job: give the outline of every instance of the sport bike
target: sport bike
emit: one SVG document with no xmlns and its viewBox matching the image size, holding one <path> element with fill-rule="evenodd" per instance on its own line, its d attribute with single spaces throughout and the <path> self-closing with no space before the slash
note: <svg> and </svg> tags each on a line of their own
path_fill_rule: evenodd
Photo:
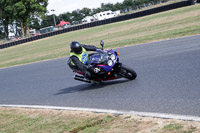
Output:
<svg viewBox="0 0 200 133">
<path fill-rule="evenodd" d="M 88 54 L 88 60 L 86 64 L 90 67 L 92 68 L 91 74 L 92 72 L 92 76 L 90 79 L 86 79 L 83 74 L 83 73 L 77 70 L 74 70 L 75 74 L 74 79 L 77 80 L 90 83 L 93 82 L 97 83 L 98 82 L 106 81 L 111 80 L 122 78 L 126 78 L 127 79 L 132 80 L 136 79 L 137 75 L 135 71 L 132 69 L 119 62 L 119 56 L 120 54 L 118 52 L 111 49 L 107 49 L 105 50 L 103 49 L 104 45 L 104 43 L 101 39 L 100 45 L 102 46 L 102 49 L 98 49 L 96 52 Z"/>
</svg>

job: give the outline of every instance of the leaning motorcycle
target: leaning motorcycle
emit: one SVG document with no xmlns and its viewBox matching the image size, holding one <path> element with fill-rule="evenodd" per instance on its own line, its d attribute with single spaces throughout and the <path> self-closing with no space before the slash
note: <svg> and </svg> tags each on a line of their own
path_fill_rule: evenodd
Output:
<svg viewBox="0 0 200 133">
<path fill-rule="evenodd" d="M 94 69 L 92 71 L 92 75 L 91 79 L 86 79 L 83 74 L 83 73 L 77 70 L 74 70 L 75 74 L 74 79 L 77 80 L 89 83 L 94 82 L 99 82 L 117 79 L 121 78 L 125 78 L 131 80 L 132 80 L 136 79 L 137 75 L 135 71 L 132 69 L 119 62 L 119 56 L 120 54 L 116 51 L 109 49 L 104 50 L 103 47 L 104 47 L 104 43 L 101 39 L 100 45 L 102 46 L 102 49 L 100 49 L 93 53 L 90 53 L 89 56 L 87 63 L 87 65 Z"/>
</svg>

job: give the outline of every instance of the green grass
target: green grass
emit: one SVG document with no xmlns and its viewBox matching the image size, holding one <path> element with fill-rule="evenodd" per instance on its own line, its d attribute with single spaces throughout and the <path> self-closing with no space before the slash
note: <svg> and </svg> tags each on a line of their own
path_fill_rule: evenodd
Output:
<svg viewBox="0 0 200 133">
<path fill-rule="evenodd" d="M 90 28 L 74 31 L 59 35 L 31 42 L 17 46 L 12 47 L 0 50 L 0 68 L 8 67 L 18 65 L 35 62 L 69 56 L 69 45 L 71 41 L 75 40 L 80 42 L 84 44 L 100 46 L 99 44 L 100 40 L 104 40 L 106 48 L 112 48 L 121 47 L 125 46 L 150 42 L 167 39 L 185 36 L 191 35 L 200 34 L 200 4 L 169 11 L 140 18 L 109 24 L 96 27 Z"/>
<path fill-rule="evenodd" d="M 22 109 L 10 108 L 0 108 L 0 132 L 3 133 L 97 133 L 99 132 L 104 133 L 111 132 L 115 133 L 128 132 L 148 132 L 150 131 L 156 133 L 162 133 L 160 132 L 169 133 L 187 133 L 198 132 L 200 129 L 200 122 L 185 121 L 165 119 L 148 118 L 136 116 L 127 116 L 119 115 L 115 116 L 111 114 L 95 113 L 79 111 L 50 110 L 34 109 L 28 109 L 20 108 Z"/>
<path fill-rule="evenodd" d="M 17 111 L 8 111 L 4 112 L 0 110 L 0 132 L 10 133 L 23 132 L 29 132 L 27 133 L 35 132 L 39 133 L 40 132 L 57 133 L 67 132 L 76 133 L 80 131 L 88 132 L 96 132 L 104 125 L 105 125 L 115 119 L 114 118 L 114 117 L 109 115 L 105 116 L 97 117 L 84 118 L 78 117 L 72 117 L 68 116 L 68 115 L 63 118 L 59 114 L 55 115 L 44 115 L 41 113 L 35 115 L 35 116 L 25 114 L 22 114 L 22 112 L 18 113 Z"/>
<path fill-rule="evenodd" d="M 179 124 L 169 124 L 167 125 L 162 129 L 170 131 L 173 130 L 178 130 L 183 128 L 183 126 Z"/>
</svg>

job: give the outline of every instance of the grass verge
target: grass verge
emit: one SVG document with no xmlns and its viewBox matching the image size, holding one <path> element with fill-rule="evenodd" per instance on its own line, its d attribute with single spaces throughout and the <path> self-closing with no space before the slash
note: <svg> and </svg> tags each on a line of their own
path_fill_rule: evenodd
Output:
<svg viewBox="0 0 200 133">
<path fill-rule="evenodd" d="M 104 40 L 106 48 L 113 48 L 142 43 L 144 43 L 161 40 L 179 37 L 191 35 L 200 34 L 200 5 L 198 4 L 196 5 L 182 8 L 161 13 L 139 18 L 100 26 L 91 28 L 84 29 L 63 34 L 39 40 L 12 47 L 0 50 L 0 68 L 18 65 L 34 62 L 57 58 L 64 57 L 69 55 L 69 45 L 71 41 L 76 40 L 84 44 L 95 45 L 99 47 L 99 41 Z"/>
<path fill-rule="evenodd" d="M 108 133 L 137 132 L 148 132 L 159 133 L 163 132 L 168 133 L 199 133 L 200 129 L 200 122 L 191 122 L 178 120 L 168 119 L 163 119 L 143 117 L 124 115 L 103 114 L 87 112 L 77 111 L 53 110 L 49 110 L 45 109 L 45 110 L 38 109 L 12 108 L 0 108 L 0 132 L 5 133 L 11 132 L 18 133 L 18 132 L 23 133 L 42 133 L 46 132 L 51 133 L 91 133 L 95 133 L 100 132 L 105 133 L 110 132 Z"/>
</svg>

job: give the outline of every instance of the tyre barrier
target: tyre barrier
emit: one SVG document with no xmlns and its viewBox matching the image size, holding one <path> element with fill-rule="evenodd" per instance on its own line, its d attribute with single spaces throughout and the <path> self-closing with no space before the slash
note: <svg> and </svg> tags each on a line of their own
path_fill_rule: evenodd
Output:
<svg viewBox="0 0 200 133">
<path fill-rule="evenodd" d="M 125 15 L 112 18 L 104 20 L 99 21 L 95 21 L 90 23 L 80 25 L 67 28 L 64 29 L 51 32 L 36 36 L 23 39 L 13 42 L 11 42 L 3 44 L 0 45 L 0 49 L 2 49 L 17 45 L 28 42 L 44 38 L 60 34 L 68 32 L 82 29 L 87 28 L 103 25 L 112 23 L 117 22 L 118 22 L 135 18 L 137 18 L 145 16 L 162 12 L 178 8 L 187 6 L 194 5 L 195 4 L 194 0 L 186 0 L 188 1 L 183 1 L 167 5 L 150 9 L 134 13 Z M 198 3 L 200 3 L 200 0 L 195 1 Z"/>
</svg>

